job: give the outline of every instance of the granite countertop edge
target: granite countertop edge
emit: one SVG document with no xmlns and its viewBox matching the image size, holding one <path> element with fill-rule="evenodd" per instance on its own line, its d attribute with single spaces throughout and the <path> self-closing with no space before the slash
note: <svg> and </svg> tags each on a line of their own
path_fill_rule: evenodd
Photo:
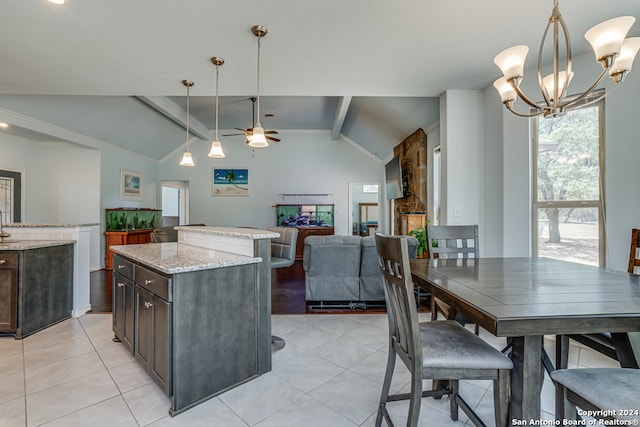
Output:
<svg viewBox="0 0 640 427">
<path fill-rule="evenodd" d="M 204 234 L 250 239 L 254 240 L 276 238 L 280 236 L 280 234 L 273 231 L 254 229 L 250 228 L 232 227 L 197 226 L 177 226 L 173 228 L 180 231 L 192 232 Z"/>
<path fill-rule="evenodd" d="M 75 240 L 27 240 L 13 241 L 9 238 L 7 242 L 0 242 L 0 250 L 27 250 L 34 249 L 72 244 L 76 243 Z"/>
<path fill-rule="evenodd" d="M 3 224 L 3 228 L 67 228 L 76 227 L 99 226 L 101 223 L 89 223 L 67 224 L 57 224 L 35 223 L 11 223 L 7 224 Z"/>
<path fill-rule="evenodd" d="M 110 246 L 112 251 L 118 254 L 167 274 L 172 274 L 205 270 L 258 263 L 262 262 L 262 258 L 235 254 L 218 250 L 204 248 L 176 242 L 156 243 Z"/>
</svg>

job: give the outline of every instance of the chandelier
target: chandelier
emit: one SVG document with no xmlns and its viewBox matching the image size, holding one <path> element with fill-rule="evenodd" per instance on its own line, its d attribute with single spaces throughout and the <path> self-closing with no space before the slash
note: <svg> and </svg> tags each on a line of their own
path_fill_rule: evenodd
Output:
<svg viewBox="0 0 640 427">
<path fill-rule="evenodd" d="M 633 61 L 640 47 L 640 37 L 624 39 L 636 20 L 629 15 L 608 20 L 593 27 L 585 33 L 585 37 L 592 47 L 597 61 L 602 65 L 603 70 L 587 90 L 577 95 L 567 96 L 567 89 L 573 77 L 570 39 L 567 27 L 558 7 L 558 0 L 554 0 L 554 7 L 540 44 L 538 59 L 538 82 L 543 100 L 542 102 L 534 102 L 523 93 L 519 86 L 523 79 L 525 61 L 529 48 L 523 45 L 515 46 L 504 50 L 495 57 L 494 61 L 504 75 L 493 83 L 499 93 L 502 102 L 509 111 L 521 117 L 531 117 L 541 115 L 552 117 L 563 115 L 568 111 L 584 106 L 584 102 L 593 103 L 605 97 L 605 92 L 594 92 L 607 73 L 617 87 L 631 69 Z M 542 57 L 546 39 L 551 29 L 553 38 L 553 50 L 552 73 L 543 77 Z M 532 112 L 527 114 L 517 112 L 513 107 L 518 97 L 532 108 Z M 560 57 L 561 45 L 560 30 L 562 31 L 566 58 L 563 62 Z"/>
</svg>

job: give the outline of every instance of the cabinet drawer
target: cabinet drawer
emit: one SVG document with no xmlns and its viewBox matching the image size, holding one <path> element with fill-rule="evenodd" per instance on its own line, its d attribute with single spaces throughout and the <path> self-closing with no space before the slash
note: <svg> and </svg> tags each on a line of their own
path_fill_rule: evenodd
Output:
<svg viewBox="0 0 640 427">
<path fill-rule="evenodd" d="M 134 270 L 133 263 L 115 254 L 113 258 L 114 262 L 113 267 L 116 272 L 123 276 L 132 280 L 134 280 Z"/>
<path fill-rule="evenodd" d="M 3 253 L 1 254 L 0 255 L 0 269 L 17 269 L 18 267 L 18 254 L 16 253 Z"/>
<path fill-rule="evenodd" d="M 171 302 L 170 296 L 171 292 L 170 289 L 171 283 L 171 279 L 168 277 L 147 269 L 136 264 L 136 279 L 135 281 L 137 285 L 146 289 L 166 301 Z"/>
</svg>

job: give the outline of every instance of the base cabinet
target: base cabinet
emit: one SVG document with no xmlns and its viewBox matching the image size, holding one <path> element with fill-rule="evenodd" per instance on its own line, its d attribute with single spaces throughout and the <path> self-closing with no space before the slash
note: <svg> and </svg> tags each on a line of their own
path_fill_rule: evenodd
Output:
<svg viewBox="0 0 640 427">
<path fill-rule="evenodd" d="M 114 268 L 113 260 L 114 254 L 109 247 L 119 245 L 142 244 L 151 243 L 151 234 L 154 229 L 148 229 L 146 230 L 124 231 L 120 231 L 104 232 L 106 249 L 105 254 L 105 268 L 110 269 Z"/>
<path fill-rule="evenodd" d="M 113 297 L 112 304 L 113 329 L 115 337 L 114 341 L 121 341 L 132 354 L 134 350 L 134 316 L 135 306 L 134 267 L 133 263 L 116 255 L 113 259 L 114 271 L 112 275 L 112 293 Z"/>
<path fill-rule="evenodd" d="M 15 332 L 17 328 L 18 283 L 18 254 L 12 253 L 4 253 L 0 255 L 0 332 Z"/>
<path fill-rule="evenodd" d="M 169 356 L 170 352 L 170 330 L 171 304 L 138 285 L 136 289 L 136 316 L 137 320 L 135 331 L 136 342 L 135 349 L 135 358 L 140 363 L 167 395 L 171 395 L 170 366 Z"/>
<path fill-rule="evenodd" d="M 20 339 L 70 317 L 73 305 L 73 276 L 74 244 L 64 244 L 24 250 L 14 250 L 0 251 L 0 333 L 12 335 Z"/>
<path fill-rule="evenodd" d="M 115 287 L 114 295 L 120 295 L 113 307 L 113 332 L 126 346 L 127 328 L 133 318 L 134 329 L 132 333 L 133 353 L 137 361 L 171 399 L 170 415 L 175 415 L 203 401 L 265 372 L 261 362 L 263 353 L 257 349 L 261 342 L 261 333 L 265 334 L 265 351 L 270 351 L 270 324 L 262 322 L 262 307 L 257 305 L 260 283 L 257 279 L 256 264 L 250 264 L 171 274 L 160 273 L 146 264 L 116 255 L 114 261 L 114 277 L 123 276 L 131 265 L 132 270 L 134 299 L 132 316 L 127 308 L 127 285 Z M 270 245 L 264 244 L 263 251 L 270 250 Z"/>
<path fill-rule="evenodd" d="M 334 235 L 334 227 L 310 227 L 296 227 L 298 230 L 298 235 L 296 245 L 296 251 L 295 260 L 302 260 L 304 256 L 304 241 L 306 237 L 313 235 Z"/>
</svg>

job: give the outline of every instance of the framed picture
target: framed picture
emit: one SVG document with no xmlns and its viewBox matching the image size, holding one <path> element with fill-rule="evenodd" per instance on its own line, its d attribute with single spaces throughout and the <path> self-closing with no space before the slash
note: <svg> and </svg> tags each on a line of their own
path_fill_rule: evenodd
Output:
<svg viewBox="0 0 640 427">
<path fill-rule="evenodd" d="M 125 169 L 121 169 L 120 184 L 120 198 L 123 200 L 133 200 L 142 201 L 142 173 L 137 172 Z"/>
<path fill-rule="evenodd" d="M 212 181 L 212 196 L 249 196 L 249 170 L 246 168 L 213 168 Z"/>
</svg>

